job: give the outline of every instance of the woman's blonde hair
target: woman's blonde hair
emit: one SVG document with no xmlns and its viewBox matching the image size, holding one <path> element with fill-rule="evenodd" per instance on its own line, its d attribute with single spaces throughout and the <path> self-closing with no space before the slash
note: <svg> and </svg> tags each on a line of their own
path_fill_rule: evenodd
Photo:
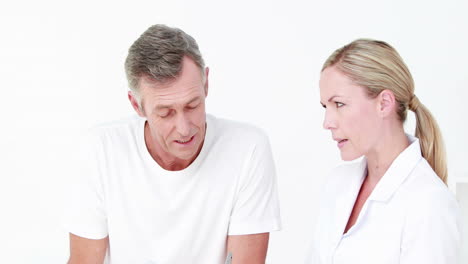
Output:
<svg viewBox="0 0 468 264">
<path fill-rule="evenodd" d="M 382 41 L 367 39 L 358 39 L 337 50 L 327 59 L 322 68 L 322 71 L 326 68 L 334 66 L 353 81 L 356 85 L 366 88 L 369 97 L 374 98 L 380 94 L 383 90 L 388 90 L 392 91 L 398 104 L 397 113 L 400 120 L 404 122 L 406 119 L 408 109 L 414 112 L 416 117 L 416 128 L 415 135 L 420 141 L 422 155 L 428 162 L 436 173 L 444 183 L 447 183 L 447 169 L 445 148 L 440 130 L 435 120 L 428 109 L 420 102 L 414 93 L 414 82 L 410 72 L 400 56 L 394 48 L 388 44 Z"/>
</svg>

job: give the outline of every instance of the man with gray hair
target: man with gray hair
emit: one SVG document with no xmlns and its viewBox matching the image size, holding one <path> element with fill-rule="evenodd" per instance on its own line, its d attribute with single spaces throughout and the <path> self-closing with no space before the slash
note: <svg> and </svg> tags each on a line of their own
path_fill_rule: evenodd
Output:
<svg viewBox="0 0 468 264">
<path fill-rule="evenodd" d="M 264 132 L 251 125 L 217 118 L 205 113 L 205 99 L 208 93 L 208 69 L 205 65 L 196 41 L 182 30 L 156 24 L 143 33 L 130 48 L 125 64 L 130 90 L 127 97 L 138 116 L 93 128 L 88 134 L 79 166 L 81 170 L 73 186 L 66 226 L 70 234 L 70 263 L 102 263 L 106 260 L 113 264 L 145 263 L 162 264 L 192 263 L 209 264 L 222 264 L 229 254 L 233 264 L 265 263 L 270 231 L 280 230 L 280 222 L 275 170 L 268 139 Z"/>
</svg>

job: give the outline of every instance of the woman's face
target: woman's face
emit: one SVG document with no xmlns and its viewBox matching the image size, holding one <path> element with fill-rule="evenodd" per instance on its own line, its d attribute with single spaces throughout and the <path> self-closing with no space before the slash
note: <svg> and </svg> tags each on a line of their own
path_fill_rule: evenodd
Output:
<svg viewBox="0 0 468 264">
<path fill-rule="evenodd" d="M 381 126 L 381 119 L 378 113 L 379 105 L 378 100 L 369 98 L 364 88 L 353 84 L 351 80 L 337 69 L 333 66 L 325 69 L 321 74 L 319 86 L 320 86 L 320 92 L 321 104 L 325 109 L 324 128 L 330 130 L 332 135 L 333 140 L 337 141 L 337 145 L 340 150 L 341 158 L 346 161 L 353 160 L 367 154 L 372 151 L 378 142 L 379 136 L 379 130 Z"/>
</svg>

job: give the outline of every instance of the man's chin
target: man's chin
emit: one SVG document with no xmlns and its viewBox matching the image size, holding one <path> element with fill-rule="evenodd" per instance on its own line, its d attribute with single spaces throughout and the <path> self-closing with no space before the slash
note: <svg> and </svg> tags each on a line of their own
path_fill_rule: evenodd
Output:
<svg viewBox="0 0 468 264">
<path fill-rule="evenodd" d="M 195 159 L 201 149 L 200 143 L 199 145 L 198 143 L 196 147 L 195 144 L 191 146 L 175 146 L 177 147 L 173 149 L 172 154 L 174 156 L 178 158 L 178 159 L 187 160 L 191 160 Z M 193 142 L 191 143 L 195 143 L 197 142 Z"/>
<path fill-rule="evenodd" d="M 197 152 L 195 151 L 174 151 L 172 154 L 178 159 L 186 161 L 191 161 L 195 159 L 197 155 Z"/>
</svg>

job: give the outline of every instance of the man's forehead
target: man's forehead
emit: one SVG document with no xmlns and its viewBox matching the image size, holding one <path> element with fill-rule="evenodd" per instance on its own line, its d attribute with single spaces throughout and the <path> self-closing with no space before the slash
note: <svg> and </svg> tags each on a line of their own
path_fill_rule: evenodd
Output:
<svg viewBox="0 0 468 264">
<path fill-rule="evenodd" d="M 147 86 L 162 88 L 166 87 L 170 87 L 170 84 L 174 82 L 176 79 L 176 77 L 169 77 L 159 80 L 156 79 L 146 74 L 139 77 L 139 79 L 140 88 L 143 87 L 149 87 Z"/>
<path fill-rule="evenodd" d="M 162 89 L 170 89 L 176 87 L 184 87 L 198 85 L 203 85 L 205 81 L 204 76 L 200 75 L 196 75 L 188 76 L 179 74 L 178 76 L 174 77 L 169 77 L 162 80 L 158 80 L 150 76 L 146 75 L 142 75 L 139 79 L 139 88 L 143 89 L 148 87 Z"/>
<path fill-rule="evenodd" d="M 198 95 L 191 97 L 182 98 L 179 100 L 166 100 L 162 99 L 158 100 L 156 99 L 154 103 L 154 107 L 155 109 L 159 109 L 172 108 L 178 105 L 186 105 L 199 102 L 201 99 L 202 101 L 202 97 Z"/>
<path fill-rule="evenodd" d="M 142 91 L 142 101 L 145 102 L 146 106 L 153 109 L 174 108 L 180 106 L 185 106 L 199 100 L 202 100 L 205 96 L 203 87 L 200 85 L 191 85 L 193 86 L 181 87 L 168 87 L 164 88 L 158 87 L 146 87 Z"/>
</svg>

